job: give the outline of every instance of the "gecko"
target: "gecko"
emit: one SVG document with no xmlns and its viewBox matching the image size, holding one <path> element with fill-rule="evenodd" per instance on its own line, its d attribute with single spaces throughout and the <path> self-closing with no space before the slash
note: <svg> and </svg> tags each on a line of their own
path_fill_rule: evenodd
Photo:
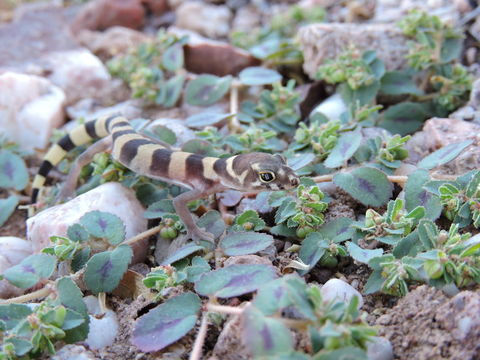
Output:
<svg viewBox="0 0 480 360">
<path fill-rule="evenodd" d="M 197 226 L 187 206 L 188 202 L 230 189 L 248 192 L 284 190 L 292 189 L 300 185 L 299 177 L 287 164 L 283 155 L 255 152 L 219 158 L 170 149 L 168 145 L 135 131 L 127 119 L 117 115 L 98 118 L 80 125 L 64 136 L 48 150 L 33 182 L 31 201 L 35 205 L 40 190 L 44 185 L 50 170 L 61 162 L 68 152 L 78 146 L 87 144 L 95 139 L 100 139 L 92 145 L 76 159 L 56 200 L 65 200 L 74 193 L 82 167 L 90 163 L 97 152 L 109 152 L 114 159 L 135 173 L 190 189 L 173 198 L 174 209 L 185 226 L 187 233 L 185 240 L 192 239 L 197 245 L 201 239 L 214 243 L 214 235 Z"/>
</svg>

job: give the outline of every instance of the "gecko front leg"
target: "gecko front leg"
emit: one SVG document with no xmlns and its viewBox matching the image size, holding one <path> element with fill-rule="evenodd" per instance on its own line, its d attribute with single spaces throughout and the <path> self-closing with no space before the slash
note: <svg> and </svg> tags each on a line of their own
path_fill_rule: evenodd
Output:
<svg viewBox="0 0 480 360">
<path fill-rule="evenodd" d="M 173 199 L 173 205 L 178 215 L 184 224 L 187 230 L 187 235 L 184 239 L 192 239 L 197 244 L 199 244 L 200 240 L 205 240 L 214 243 L 215 238 L 213 234 L 202 229 L 197 226 L 187 206 L 189 202 L 206 196 L 224 190 L 224 186 L 217 186 L 204 191 L 196 189 L 183 193 Z"/>
</svg>

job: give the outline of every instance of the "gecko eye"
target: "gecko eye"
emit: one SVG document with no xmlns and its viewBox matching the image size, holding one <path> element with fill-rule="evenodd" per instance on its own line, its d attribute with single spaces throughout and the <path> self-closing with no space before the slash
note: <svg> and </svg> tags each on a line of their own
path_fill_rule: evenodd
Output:
<svg viewBox="0 0 480 360">
<path fill-rule="evenodd" d="M 267 171 L 263 171 L 265 172 L 260 172 L 259 175 L 260 180 L 265 183 L 268 183 L 274 180 L 275 180 L 275 175 L 273 172 Z"/>
</svg>

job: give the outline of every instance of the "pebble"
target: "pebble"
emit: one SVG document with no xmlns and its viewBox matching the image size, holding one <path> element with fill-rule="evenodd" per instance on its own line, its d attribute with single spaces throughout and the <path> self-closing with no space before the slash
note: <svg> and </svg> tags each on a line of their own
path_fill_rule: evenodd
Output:
<svg viewBox="0 0 480 360">
<path fill-rule="evenodd" d="M 371 341 L 367 344 L 367 355 L 369 360 L 392 360 L 394 357 L 393 349 L 392 345 L 389 340 L 383 337 L 373 337 Z"/>
<path fill-rule="evenodd" d="M 199 2 L 183 2 L 176 10 L 176 20 L 175 25 L 179 27 L 195 31 L 210 38 L 226 37 L 230 31 L 230 22 L 232 18 L 232 14 L 229 8 L 225 6 L 219 6 L 211 5 Z"/>
<path fill-rule="evenodd" d="M 39 252 L 45 247 L 50 246 L 50 235 L 65 236 L 69 226 L 76 223 L 85 213 L 96 210 L 107 212 L 114 214 L 121 218 L 125 224 L 126 238 L 127 239 L 144 231 L 147 229 L 147 220 L 142 216 L 145 210 L 135 196 L 134 191 L 114 182 L 110 182 L 101 185 L 63 204 L 54 206 L 44 210 L 27 220 L 27 239 L 31 241 L 34 252 Z M 148 239 L 134 243 L 132 247 L 134 254 L 132 263 L 141 262 L 146 257 Z"/>
<path fill-rule="evenodd" d="M 317 112 L 322 114 L 326 116 L 330 120 L 334 121 L 336 120 L 340 120 L 340 115 L 346 111 L 347 107 L 340 94 L 334 94 L 326 99 L 317 106 L 312 110 L 312 114 Z"/>
<path fill-rule="evenodd" d="M 97 350 L 113 344 L 118 333 L 119 327 L 117 316 L 115 312 L 108 308 L 104 313 L 100 308 L 98 298 L 90 295 L 83 299 L 87 307 L 90 319 L 88 336 L 85 342 L 89 347 L 90 349 Z"/>
<path fill-rule="evenodd" d="M 63 346 L 58 350 L 56 354 L 51 357 L 51 360 L 93 360 L 97 359 L 94 354 L 85 348 L 84 346 L 71 344 L 66 344 L 68 345 Z"/>
<path fill-rule="evenodd" d="M 405 57 L 409 53 L 406 44 L 407 39 L 402 34 L 400 30 L 390 24 L 357 24 L 335 23 L 321 23 L 319 24 L 313 24 L 300 28 L 297 36 L 304 55 L 304 63 L 303 68 L 305 72 L 310 78 L 315 79 L 319 66 L 329 59 L 334 59 L 343 52 L 347 44 L 354 43 L 357 49 L 363 52 L 372 49 L 376 49 L 377 57 L 384 61 L 387 70 L 397 70 L 405 67 L 407 63 Z"/>
<path fill-rule="evenodd" d="M 49 142 L 53 129 L 58 127 L 64 122 L 64 112 L 63 107 L 66 99 L 63 91 L 46 79 L 32 75 L 28 75 L 12 72 L 7 72 L 0 75 L 0 128 L 10 141 L 17 142 L 24 150 L 32 150 L 36 148 L 42 149 L 46 147 Z"/>
<path fill-rule="evenodd" d="M 329 302 L 335 300 L 337 301 L 348 302 L 354 297 L 352 296 L 357 296 L 359 300 L 358 309 L 362 307 L 364 303 L 362 295 L 355 289 L 350 285 L 342 280 L 336 279 L 330 279 L 322 286 L 320 290 L 322 297 L 325 302 Z"/>
<path fill-rule="evenodd" d="M 16 265 L 28 256 L 32 254 L 31 244 L 27 241 L 16 237 L 4 236 L 6 237 L 0 237 L 0 274 L 12 266 Z M 11 284 L 6 280 L 0 280 L 0 299 L 6 299 L 14 296 L 18 296 L 24 293 L 25 289 L 18 288 Z"/>
</svg>

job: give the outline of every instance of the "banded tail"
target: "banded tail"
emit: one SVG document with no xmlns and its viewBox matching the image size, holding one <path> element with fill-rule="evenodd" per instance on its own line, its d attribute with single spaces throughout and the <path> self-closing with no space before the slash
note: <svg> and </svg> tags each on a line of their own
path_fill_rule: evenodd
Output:
<svg viewBox="0 0 480 360">
<path fill-rule="evenodd" d="M 112 116 L 102 117 L 85 123 L 79 126 L 67 134 L 51 147 L 45 156 L 37 174 L 34 179 L 32 187 L 31 203 L 36 203 L 40 189 L 44 186 L 48 175 L 51 169 L 59 164 L 65 157 L 68 152 L 78 146 L 86 144 L 92 140 L 105 137 L 112 133 L 114 127 L 121 126 L 123 130 L 127 130 L 126 127 L 128 124 L 129 132 L 133 133 L 135 132 L 126 119 L 117 115 Z"/>
</svg>

